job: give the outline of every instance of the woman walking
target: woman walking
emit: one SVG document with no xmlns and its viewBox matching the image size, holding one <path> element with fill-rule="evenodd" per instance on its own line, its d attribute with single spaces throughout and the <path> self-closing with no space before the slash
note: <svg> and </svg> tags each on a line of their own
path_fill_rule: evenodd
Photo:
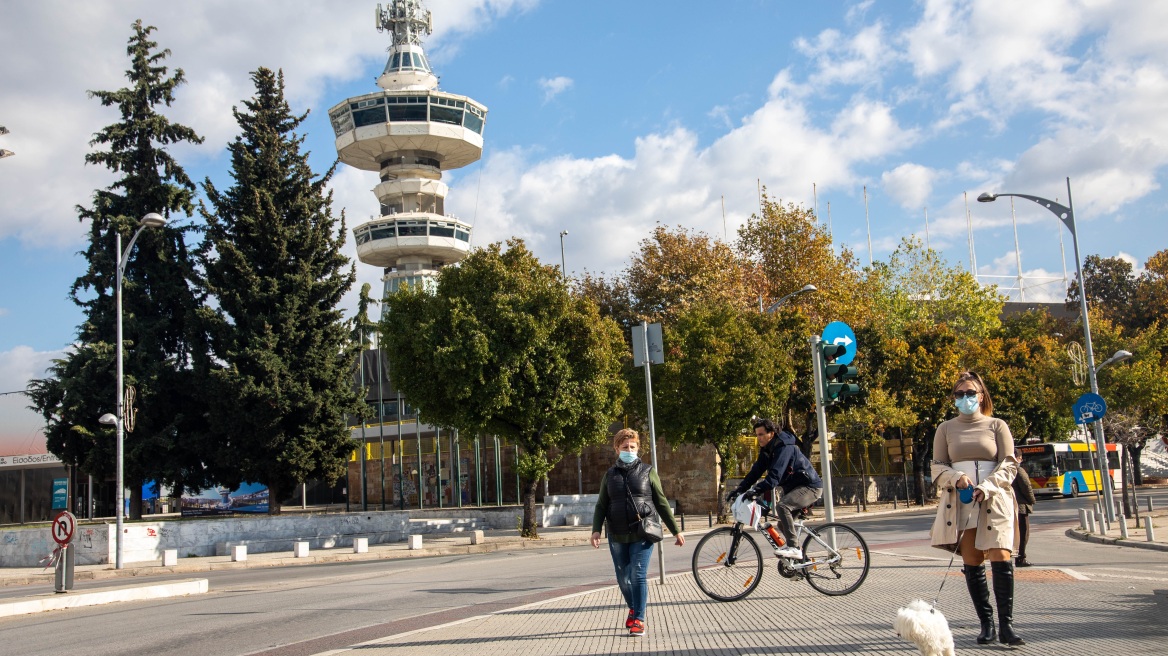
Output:
<svg viewBox="0 0 1168 656">
<path fill-rule="evenodd" d="M 1016 476 L 1012 482 L 1012 486 L 1018 506 L 1018 543 L 1016 567 L 1029 567 L 1033 564 L 1026 559 L 1026 550 L 1029 534 L 1029 517 L 1032 513 L 1036 498 L 1033 491 L 1033 486 L 1027 472 L 1023 467 L 1019 466 Z M 1015 455 L 1020 464 L 1023 458 L 1021 453 L 1016 450 Z"/>
<path fill-rule="evenodd" d="M 637 517 L 656 512 L 664 526 L 676 537 L 675 544 L 682 547 L 685 541 L 672 514 L 656 471 L 639 459 L 639 437 L 636 431 L 625 428 L 614 434 L 613 444 L 618 460 L 606 473 L 601 483 L 599 497 L 594 513 L 591 541 L 593 547 L 600 548 L 601 527 L 607 522 L 609 546 L 618 584 L 628 609 L 625 625 L 631 636 L 643 636 L 645 632 L 645 614 L 648 590 L 647 575 L 654 542 L 643 538 L 638 534 Z"/>
<path fill-rule="evenodd" d="M 1016 504 L 1011 484 L 1018 471 L 1012 435 L 1005 421 L 992 417 L 993 407 L 989 392 L 978 373 L 967 371 L 960 374 L 953 388 L 952 397 L 960 415 L 939 425 L 936 431 L 931 469 L 933 479 L 942 494 L 931 534 L 931 545 L 950 551 L 960 551 L 968 590 L 981 625 L 977 643 L 986 644 L 997 640 L 1009 646 L 1025 645 L 1024 640 L 1013 630 L 1014 569 L 1010 555 L 1015 543 Z M 986 559 L 990 560 L 998 619 L 996 632 L 984 565 Z"/>
</svg>

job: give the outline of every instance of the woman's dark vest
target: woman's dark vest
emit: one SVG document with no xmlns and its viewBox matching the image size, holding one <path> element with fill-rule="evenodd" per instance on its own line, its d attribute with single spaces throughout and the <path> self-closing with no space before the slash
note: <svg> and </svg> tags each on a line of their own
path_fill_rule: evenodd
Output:
<svg viewBox="0 0 1168 656">
<path fill-rule="evenodd" d="M 654 511 L 652 486 L 650 480 L 651 466 L 638 460 L 634 464 L 626 465 L 620 463 L 609 469 L 607 476 L 607 490 L 609 501 L 606 517 L 609 533 L 626 534 L 634 532 L 629 526 L 637 520 L 633 504 L 644 515 Z M 633 496 L 631 502 L 629 498 L 630 491 Z"/>
</svg>

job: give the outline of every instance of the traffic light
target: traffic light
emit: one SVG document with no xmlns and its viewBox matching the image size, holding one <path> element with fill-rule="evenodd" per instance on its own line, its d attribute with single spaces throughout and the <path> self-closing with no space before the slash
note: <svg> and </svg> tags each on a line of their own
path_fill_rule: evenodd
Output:
<svg viewBox="0 0 1168 656">
<path fill-rule="evenodd" d="M 843 364 L 837 364 L 833 362 L 846 352 L 846 346 L 837 344 L 822 343 L 821 349 L 824 365 L 824 380 L 823 397 L 825 405 L 830 405 L 859 393 L 859 386 L 851 381 L 857 377 L 858 371 L 856 367 Z"/>
</svg>

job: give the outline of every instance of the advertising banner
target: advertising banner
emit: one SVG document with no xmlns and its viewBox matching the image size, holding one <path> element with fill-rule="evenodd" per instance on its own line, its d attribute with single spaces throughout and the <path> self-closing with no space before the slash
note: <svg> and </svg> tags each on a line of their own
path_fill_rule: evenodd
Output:
<svg viewBox="0 0 1168 656">
<path fill-rule="evenodd" d="M 245 483 L 234 490 L 221 486 L 197 492 L 188 492 L 181 498 L 181 516 L 232 515 L 238 513 L 264 514 L 268 513 L 268 490 L 265 484 Z"/>
<path fill-rule="evenodd" d="M 52 509 L 57 510 L 65 510 L 68 506 L 68 478 L 54 478 L 52 486 Z"/>
</svg>

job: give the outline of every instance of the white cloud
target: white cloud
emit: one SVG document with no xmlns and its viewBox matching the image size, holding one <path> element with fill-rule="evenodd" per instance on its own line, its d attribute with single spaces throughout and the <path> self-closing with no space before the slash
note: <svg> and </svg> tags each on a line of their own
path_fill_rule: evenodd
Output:
<svg viewBox="0 0 1168 656">
<path fill-rule="evenodd" d="M 203 146 L 181 146 L 172 150 L 184 165 L 216 159 L 238 129 L 230 109 L 255 92 L 247 73 L 259 67 L 281 68 L 285 74 L 286 94 L 295 111 L 327 109 L 336 99 L 325 96 L 332 85 L 366 76 L 370 67 L 383 65 L 388 36 L 375 31 L 368 4 L 354 0 L 331 3 L 297 0 L 274 3 L 240 3 L 229 0 L 207 0 L 195 3 L 159 3 L 141 0 L 79 4 L 63 0 L 7 4 L 0 29 L 5 65 L 0 68 L 0 89 L 4 89 L 4 123 L 12 132 L 4 137 L 4 147 L 19 154 L 4 161 L 4 175 L 0 177 L 0 239 L 14 237 L 29 245 L 68 248 L 80 243 L 86 227 L 77 221 L 74 205 L 88 205 L 94 189 L 107 186 L 113 177 L 103 168 L 83 165 L 82 156 L 93 133 L 118 119 L 116 112 L 85 96 L 85 90 L 121 88 L 128 83 L 123 74 L 129 63 L 124 51 L 135 18 L 158 28 L 151 38 L 173 53 L 163 64 L 184 69 L 188 83 L 177 90 L 174 106 L 160 110 L 172 120 L 190 126 L 207 139 Z M 483 29 L 500 16 L 532 9 L 540 0 L 432 0 L 428 4 L 435 17 L 435 34 L 426 41 L 440 57 L 452 57 L 463 34 Z"/>
<path fill-rule="evenodd" d="M 863 86 L 881 83 L 880 71 L 894 62 L 896 58 L 882 24 L 878 22 L 872 25 L 865 26 L 847 38 L 836 29 L 823 30 L 813 42 L 800 38 L 794 44 L 796 49 L 809 58 L 813 59 L 816 70 L 809 77 L 812 85 L 821 86 L 840 83 Z"/>
<path fill-rule="evenodd" d="M 928 167 L 912 163 L 905 163 L 890 171 L 884 172 L 881 177 L 881 181 L 884 191 L 906 209 L 919 209 L 926 205 L 929 196 L 932 190 L 933 181 L 937 178 L 938 172 Z"/>
<path fill-rule="evenodd" d="M 25 394 L 6 394 L 0 397 L 0 417 L 5 418 L 0 429 L 0 454 L 44 453 L 43 419 L 27 407 L 31 401 Z M 17 346 L 8 351 L 0 352 L 0 392 L 16 392 L 26 389 L 31 379 L 42 378 L 53 359 L 62 357 L 64 351 L 38 352 L 27 346 Z"/>
<path fill-rule="evenodd" d="M 571 88 L 574 84 L 573 79 L 563 76 L 558 76 L 553 78 L 541 78 L 538 83 L 544 93 L 543 102 L 547 103 L 561 93 Z"/>
</svg>

